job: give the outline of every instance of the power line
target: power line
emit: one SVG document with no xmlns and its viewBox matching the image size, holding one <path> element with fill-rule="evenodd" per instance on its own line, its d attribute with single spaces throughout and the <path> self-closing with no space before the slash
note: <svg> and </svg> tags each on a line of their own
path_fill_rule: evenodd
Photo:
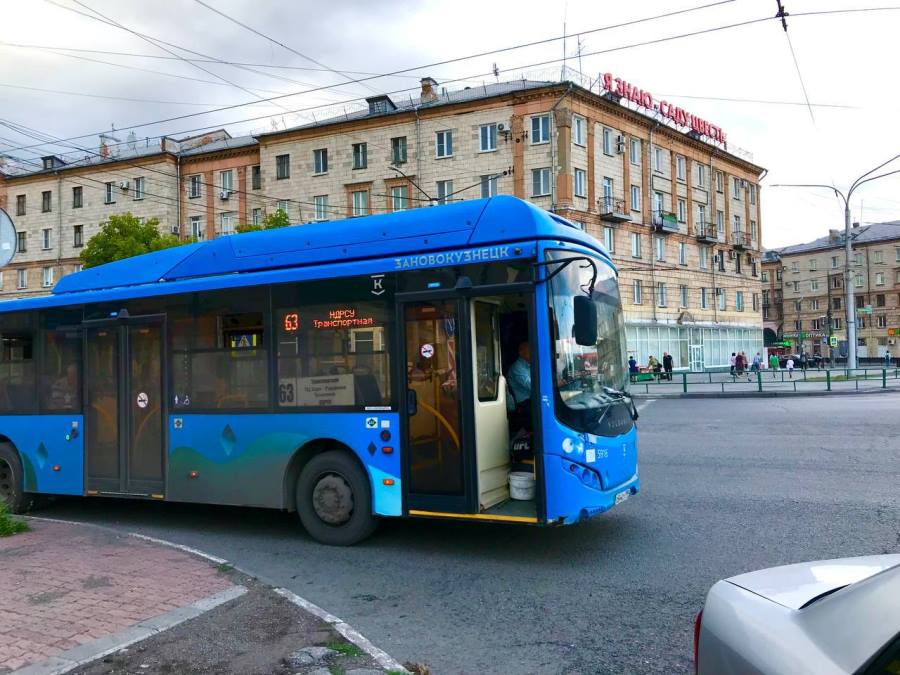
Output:
<svg viewBox="0 0 900 675">
<path fill-rule="evenodd" d="M 715 101 L 746 103 L 758 104 L 779 105 L 804 106 L 811 105 L 815 107 L 843 109 L 860 109 L 860 106 L 855 106 L 839 104 L 831 104 L 817 103 L 809 104 L 805 102 L 787 101 L 745 98 L 722 97 L 691 95 L 677 94 L 659 94 L 668 98 L 678 98 Z"/>
</svg>

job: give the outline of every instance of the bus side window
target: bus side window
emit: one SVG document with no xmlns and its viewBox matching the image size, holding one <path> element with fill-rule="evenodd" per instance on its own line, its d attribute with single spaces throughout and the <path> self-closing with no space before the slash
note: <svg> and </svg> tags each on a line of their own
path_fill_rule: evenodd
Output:
<svg viewBox="0 0 900 675">
<path fill-rule="evenodd" d="M 22 313 L 4 316 L 4 329 L 0 335 L 0 410 L 10 412 L 21 412 L 32 411 L 36 408 L 35 365 L 33 350 L 33 314 Z"/>
</svg>

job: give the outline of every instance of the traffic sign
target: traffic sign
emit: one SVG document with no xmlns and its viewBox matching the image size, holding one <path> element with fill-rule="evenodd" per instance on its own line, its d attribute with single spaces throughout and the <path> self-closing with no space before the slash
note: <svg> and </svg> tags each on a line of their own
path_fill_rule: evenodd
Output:
<svg viewBox="0 0 900 675">
<path fill-rule="evenodd" d="M 860 314 L 872 314 L 872 309 L 871 305 L 867 305 L 863 307 L 857 307 L 857 312 Z"/>
<path fill-rule="evenodd" d="M 829 339 L 829 344 L 832 348 L 836 348 L 838 345 L 838 338 L 835 336 L 831 336 Z"/>
</svg>

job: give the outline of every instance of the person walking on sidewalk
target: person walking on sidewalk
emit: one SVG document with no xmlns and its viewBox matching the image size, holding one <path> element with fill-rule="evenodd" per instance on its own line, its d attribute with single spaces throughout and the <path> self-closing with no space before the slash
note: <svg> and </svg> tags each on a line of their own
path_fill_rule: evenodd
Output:
<svg viewBox="0 0 900 675">
<path fill-rule="evenodd" d="M 892 365 L 892 359 L 890 351 L 889 350 L 885 352 L 885 358 L 884 356 L 885 364 L 885 368 L 890 368 Z"/>
<path fill-rule="evenodd" d="M 663 361 L 663 368 L 665 372 L 665 378 L 670 381 L 672 381 L 673 369 L 673 358 L 668 352 L 664 352 Z"/>
<path fill-rule="evenodd" d="M 640 373 L 639 368 L 634 356 L 635 355 L 631 355 L 628 360 L 628 363 L 630 378 L 632 382 L 635 382 L 638 374 Z"/>
<path fill-rule="evenodd" d="M 755 372 L 759 372 L 761 368 L 762 360 L 761 356 L 759 352 L 757 352 L 753 359 L 751 367 L 751 371 Z"/>
<path fill-rule="evenodd" d="M 738 377 L 743 377 L 744 370 L 745 366 L 744 358 L 742 353 L 736 353 L 734 363 L 734 368 L 733 375 L 736 375 Z"/>
<path fill-rule="evenodd" d="M 808 361 L 808 357 L 806 352 L 803 352 L 800 356 L 800 365 L 801 369 L 805 371 L 807 369 Z"/>
<path fill-rule="evenodd" d="M 730 373 L 733 377 L 735 375 L 736 367 L 736 362 L 737 360 L 736 355 L 734 352 L 731 354 L 730 361 Z"/>
<path fill-rule="evenodd" d="M 770 368 L 773 372 L 773 379 L 776 379 L 776 374 L 779 369 L 779 360 L 777 355 L 773 353 L 769 358 L 769 364 Z"/>
<path fill-rule="evenodd" d="M 786 368 L 789 372 L 789 376 L 792 380 L 792 375 L 794 368 L 794 362 L 793 358 L 789 356 L 786 363 Z"/>
</svg>

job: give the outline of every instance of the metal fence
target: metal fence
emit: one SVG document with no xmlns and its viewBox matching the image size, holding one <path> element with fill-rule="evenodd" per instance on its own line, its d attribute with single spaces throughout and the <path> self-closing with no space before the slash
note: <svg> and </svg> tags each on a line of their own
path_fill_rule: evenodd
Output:
<svg viewBox="0 0 900 675">
<path fill-rule="evenodd" d="M 652 396 L 661 395 L 675 395 L 691 393 L 744 393 L 749 394 L 767 392 L 855 391 L 884 389 L 900 385 L 900 367 L 846 369 L 848 368 L 776 370 L 745 371 L 740 375 L 727 372 L 700 372 L 678 371 L 669 375 L 665 373 L 643 373 L 631 376 L 630 391 L 635 394 Z"/>
</svg>

